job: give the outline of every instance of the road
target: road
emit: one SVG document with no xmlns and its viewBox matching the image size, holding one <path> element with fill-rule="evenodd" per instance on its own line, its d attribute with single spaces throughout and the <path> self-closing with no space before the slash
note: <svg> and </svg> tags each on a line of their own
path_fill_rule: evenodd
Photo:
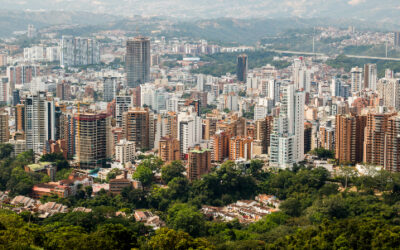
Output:
<svg viewBox="0 0 400 250">
<path fill-rule="evenodd" d="M 326 54 L 321 53 L 303 52 L 294 51 L 276 50 L 270 50 L 268 51 L 284 54 L 291 54 L 306 55 L 315 56 L 313 55 L 320 56 L 326 56 Z M 395 61 L 400 61 L 400 58 L 392 58 L 367 56 L 351 55 L 345 55 L 345 56 L 350 58 L 369 59 L 378 60 Z"/>
</svg>

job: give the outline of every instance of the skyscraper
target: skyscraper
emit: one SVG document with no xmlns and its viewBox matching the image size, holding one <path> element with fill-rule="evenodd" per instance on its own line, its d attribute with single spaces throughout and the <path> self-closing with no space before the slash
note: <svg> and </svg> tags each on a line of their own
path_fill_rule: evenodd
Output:
<svg viewBox="0 0 400 250">
<path fill-rule="evenodd" d="M 385 157 L 384 168 L 389 171 L 400 172 L 400 136 L 399 138 L 400 130 L 400 115 L 395 115 L 397 116 L 390 117 L 388 121 L 387 136 L 386 134 L 385 148 L 384 153 L 385 151 Z"/>
<path fill-rule="evenodd" d="M 160 139 L 159 144 L 158 152 L 159 156 L 164 162 L 168 163 L 176 160 L 180 160 L 180 145 L 179 141 L 175 138 L 170 136 L 165 136 Z"/>
<path fill-rule="evenodd" d="M 129 110 L 130 107 L 133 107 L 132 102 L 132 96 L 116 96 L 115 99 L 116 102 L 115 107 L 116 123 L 117 127 L 122 127 L 123 117 L 123 113 Z"/>
<path fill-rule="evenodd" d="M 367 88 L 375 91 L 377 88 L 377 65 L 375 64 L 365 64 L 364 67 L 364 88 Z"/>
<path fill-rule="evenodd" d="M 295 86 L 292 84 L 287 86 L 282 87 L 282 91 L 281 110 L 278 118 L 274 119 L 273 128 L 271 135 L 271 140 L 270 161 L 271 163 L 280 167 L 290 167 L 294 163 L 301 162 L 304 158 L 304 115 L 305 93 L 302 91 L 295 90 Z"/>
<path fill-rule="evenodd" d="M 334 96 L 342 96 L 341 93 L 341 91 L 342 85 L 340 80 L 336 78 L 334 78 L 332 79 L 331 90 L 331 95 Z"/>
<path fill-rule="evenodd" d="M 71 97 L 71 88 L 69 83 L 63 81 L 63 82 L 57 84 L 56 91 L 56 96 L 62 100 L 69 100 Z"/>
<path fill-rule="evenodd" d="M 139 36 L 127 41 L 126 50 L 126 65 L 127 83 L 129 87 L 136 87 L 149 81 L 150 79 L 150 39 L 145 37 Z"/>
<path fill-rule="evenodd" d="M 394 45 L 396 48 L 400 48 L 400 32 L 394 32 Z"/>
<path fill-rule="evenodd" d="M 364 137 L 364 143 L 363 162 L 374 164 L 380 166 L 384 165 L 385 152 L 384 148 L 386 135 L 388 126 L 388 121 L 390 117 L 396 114 L 389 114 L 379 113 L 375 114 L 371 113 L 367 115 L 367 120 Z"/>
<path fill-rule="evenodd" d="M 366 116 L 341 115 L 337 115 L 336 118 L 335 143 L 335 155 L 337 160 L 341 163 L 353 163 L 351 164 L 362 162 L 363 158 L 363 152 L 364 132 L 366 125 Z"/>
<path fill-rule="evenodd" d="M 377 91 L 379 96 L 383 101 L 383 105 L 387 107 L 393 107 L 397 110 L 399 110 L 400 108 L 400 80 L 398 79 L 393 78 L 391 79 L 380 79 L 378 82 L 377 87 Z"/>
<path fill-rule="evenodd" d="M 194 147 L 196 144 L 200 143 L 202 136 L 202 119 L 198 116 L 193 112 L 183 112 L 178 114 L 178 139 L 180 142 L 180 151 L 183 159 L 185 154 L 187 154 L 190 147 Z"/>
<path fill-rule="evenodd" d="M 189 151 L 188 161 L 187 176 L 190 181 L 192 181 L 201 178 L 201 176 L 210 172 L 211 170 L 211 151 L 207 149 L 202 149 L 199 147 L 195 147 L 193 150 Z"/>
<path fill-rule="evenodd" d="M 21 132 L 25 131 L 25 105 L 23 104 L 17 104 L 15 107 L 15 128 L 17 132 Z"/>
<path fill-rule="evenodd" d="M 104 167 L 106 161 L 111 155 L 111 117 L 105 112 L 89 112 L 87 113 L 76 113 L 74 117 L 77 125 L 76 128 L 76 144 L 75 144 L 77 160 L 81 168 L 89 168 Z"/>
<path fill-rule="evenodd" d="M 363 72 L 362 68 L 356 67 L 351 69 L 351 90 L 354 94 L 354 92 L 358 92 L 362 90 L 363 88 L 362 75 L 363 77 L 362 72 Z"/>
<path fill-rule="evenodd" d="M 267 154 L 270 146 L 270 140 L 272 129 L 273 121 L 273 117 L 271 116 L 266 116 L 265 119 L 258 120 L 255 122 L 256 128 L 256 137 L 255 135 L 256 140 L 261 142 L 262 148 L 262 152 L 263 154 Z"/>
<path fill-rule="evenodd" d="M 9 140 L 10 135 L 9 132 L 9 116 L 7 112 L 3 110 L 0 110 L 0 143 L 7 143 Z"/>
<path fill-rule="evenodd" d="M 17 66 L 9 66 L 7 69 L 7 76 L 9 80 L 11 91 L 13 91 L 15 85 L 19 85 L 23 84 L 30 83 L 34 77 L 36 77 L 40 75 L 40 67 L 35 65 L 21 65 Z"/>
<path fill-rule="evenodd" d="M 9 88 L 8 89 L 9 84 L 8 79 L 5 77 L 4 77 L 0 79 L 0 104 L 3 105 L 7 105 L 9 103 L 10 99 L 10 95 Z"/>
<path fill-rule="evenodd" d="M 123 131 L 125 139 L 126 139 L 135 143 L 136 149 L 142 150 L 144 149 L 148 150 L 153 148 L 154 144 L 154 121 L 153 114 L 147 109 L 135 107 L 123 113 Z"/>
<path fill-rule="evenodd" d="M 229 146 L 229 159 L 232 160 L 236 160 L 241 159 L 250 160 L 252 157 L 252 146 L 253 140 L 251 137 L 237 136 L 238 137 L 233 137 L 230 139 Z"/>
<path fill-rule="evenodd" d="M 104 91 L 103 98 L 105 102 L 110 102 L 115 98 L 116 88 L 116 79 L 115 77 L 107 76 L 109 77 L 104 77 L 103 82 L 103 87 Z"/>
<path fill-rule="evenodd" d="M 60 65 L 63 67 L 72 66 L 89 65 L 96 64 L 100 63 L 100 46 L 96 39 L 86 38 L 67 36 L 63 36 L 61 40 L 61 52 Z"/>
<path fill-rule="evenodd" d="M 238 81 L 242 82 L 246 82 L 247 78 L 248 68 L 248 58 L 246 54 L 242 54 L 237 57 L 237 72 L 236 70 Z"/>
<path fill-rule="evenodd" d="M 48 100 L 45 92 L 38 92 L 38 93 L 27 97 L 24 104 L 25 106 L 25 128 L 27 149 L 32 149 L 36 153 L 42 153 L 46 145 L 46 141 L 51 140 L 55 140 L 55 105 L 53 100 Z"/>
<path fill-rule="evenodd" d="M 229 144 L 230 134 L 224 131 L 217 131 L 211 138 L 212 142 L 212 146 L 213 150 L 212 155 L 212 160 L 216 162 L 221 162 L 229 156 Z"/>
</svg>

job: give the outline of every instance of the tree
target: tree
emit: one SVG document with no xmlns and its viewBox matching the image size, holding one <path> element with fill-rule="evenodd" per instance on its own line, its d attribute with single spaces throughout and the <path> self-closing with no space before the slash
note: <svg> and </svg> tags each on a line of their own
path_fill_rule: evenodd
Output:
<svg viewBox="0 0 400 250">
<path fill-rule="evenodd" d="M 195 208 L 184 203 L 175 203 L 168 211 L 167 222 L 170 227 L 176 230 L 182 230 L 188 233 L 193 236 L 198 236 L 203 234 L 204 232 L 205 221 L 203 215 Z"/>
<path fill-rule="evenodd" d="M 184 177 L 183 174 L 184 170 L 185 172 L 185 168 L 183 165 L 181 161 L 174 161 L 169 164 L 163 167 L 161 171 L 161 177 L 164 182 L 164 183 L 168 184 L 170 181 L 176 177 Z"/>
<path fill-rule="evenodd" d="M 142 183 L 143 187 L 149 186 L 152 182 L 154 174 L 150 168 L 143 165 L 139 165 L 133 175 L 133 179 L 139 180 Z"/>
<path fill-rule="evenodd" d="M 264 167 L 264 162 L 260 160 L 251 160 L 249 169 L 248 170 L 249 174 L 256 178 L 258 178 L 260 175 L 262 171 L 263 165 Z"/>
<path fill-rule="evenodd" d="M 184 202 L 187 200 L 189 191 L 189 182 L 187 178 L 183 177 L 175 177 L 175 178 L 171 180 L 168 184 L 169 189 L 168 190 L 168 195 L 170 199 L 174 200 L 178 199 Z"/>
<path fill-rule="evenodd" d="M 62 153 L 47 153 L 49 154 L 45 154 L 41 156 L 40 161 L 43 162 L 51 162 L 62 161 L 66 160 L 63 155 Z"/>
<path fill-rule="evenodd" d="M 331 159 L 335 157 L 334 152 L 335 151 L 324 149 L 326 148 L 317 148 L 313 150 L 312 149 L 311 154 L 312 154 L 318 157 L 318 158 L 325 159 Z"/>
<path fill-rule="evenodd" d="M 296 217 L 297 217 L 301 215 L 301 203 L 298 199 L 294 198 L 289 198 L 283 202 L 282 203 L 280 206 L 280 209 L 285 213 L 291 216 Z"/>
<path fill-rule="evenodd" d="M 92 196 L 93 190 L 92 186 L 86 186 L 85 189 L 86 197 L 89 198 Z"/>
<path fill-rule="evenodd" d="M 133 232 L 127 228 L 120 224 L 107 224 L 99 226 L 98 230 L 90 235 L 96 246 L 95 249 L 131 249 L 136 246 L 136 240 L 133 236 Z"/>
<path fill-rule="evenodd" d="M 176 231 L 172 229 L 162 228 L 157 230 L 155 234 L 147 243 L 143 248 L 146 249 L 158 249 L 162 250 L 181 249 L 208 249 L 212 246 L 206 239 L 200 238 L 195 239 L 185 232 L 181 231 Z"/>
<path fill-rule="evenodd" d="M 109 182 L 111 180 L 116 178 L 118 174 L 119 176 L 122 172 L 120 169 L 116 168 L 115 168 L 113 169 L 107 174 L 106 181 Z"/>
<path fill-rule="evenodd" d="M 14 151 L 14 149 L 13 145 L 9 144 L 0 144 L 0 160 L 6 158 L 10 157 L 12 152 Z"/>
<path fill-rule="evenodd" d="M 45 243 L 45 249 L 91 249 L 88 245 L 88 236 L 82 227 L 72 226 L 65 227 L 61 227 L 52 232 L 47 234 L 47 239 Z"/>
</svg>

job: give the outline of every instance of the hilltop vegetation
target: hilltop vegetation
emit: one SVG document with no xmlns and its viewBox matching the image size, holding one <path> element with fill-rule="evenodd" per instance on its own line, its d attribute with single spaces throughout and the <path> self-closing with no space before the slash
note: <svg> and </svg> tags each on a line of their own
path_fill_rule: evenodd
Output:
<svg viewBox="0 0 400 250">
<path fill-rule="evenodd" d="M 93 209 L 90 213 L 75 212 L 55 215 L 44 220 L 26 212 L 17 215 L 7 210 L 0 210 L 0 245 L 9 249 L 129 249 L 133 248 L 150 249 L 185 249 L 192 248 L 215 249 L 277 249 L 300 248 L 325 249 L 383 249 L 396 248 L 400 243 L 400 221 L 398 217 L 400 210 L 400 174 L 381 171 L 372 176 L 357 176 L 352 168 L 347 167 L 345 171 L 339 171 L 336 177 L 323 168 L 312 168 L 300 165 L 291 170 L 264 170 L 262 161 L 253 160 L 249 166 L 236 166 L 234 162 L 227 161 L 200 180 L 189 183 L 182 173 L 183 168 L 180 162 L 174 162 L 166 166 L 156 158 L 146 157 L 139 168 L 153 170 L 146 174 L 141 174 L 136 177 L 147 181 L 144 189 L 126 189 L 118 196 L 102 191 L 94 198 L 78 192 L 76 196 L 64 199 L 53 197 L 46 198 L 72 207 L 83 206 Z M 283 201 L 278 212 L 268 215 L 258 222 L 249 225 L 241 224 L 237 221 L 225 222 L 207 220 L 199 211 L 201 205 L 223 206 L 241 199 L 252 199 L 259 193 L 273 194 Z M 115 211 L 123 211 L 128 214 L 135 209 L 150 209 L 166 222 L 166 227 L 155 231 L 130 217 L 115 216 Z M 6 173 L 9 164 L 23 157 L 12 158 L 8 149 L 3 147 L 1 151 L 0 170 Z M 161 188 L 152 177 L 153 172 L 161 172 L 162 180 L 169 188 Z M 57 155 L 48 155 L 43 160 L 57 160 Z M 3 174 L 2 181 L 8 183 L 8 178 L 14 178 Z M 14 194 L 22 194 L 23 190 L 14 189 Z M 21 168 L 22 164 L 12 163 L 15 168 Z M 2 190 L 13 188 L 1 186 Z"/>
</svg>

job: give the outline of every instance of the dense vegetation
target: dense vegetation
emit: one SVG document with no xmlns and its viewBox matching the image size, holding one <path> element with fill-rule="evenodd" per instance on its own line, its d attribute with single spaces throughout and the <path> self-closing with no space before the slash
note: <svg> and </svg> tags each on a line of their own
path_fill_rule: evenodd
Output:
<svg viewBox="0 0 400 250">
<path fill-rule="evenodd" d="M 334 59 L 331 59 L 327 61 L 327 65 L 328 65 L 335 68 L 343 68 L 345 71 L 349 72 L 352 68 L 357 66 L 362 67 L 366 64 L 369 63 L 375 63 L 377 64 L 378 72 L 379 77 L 383 77 L 386 69 L 390 69 L 396 72 L 400 72 L 400 62 L 396 61 L 375 60 L 373 59 L 366 59 L 350 58 L 343 55 L 340 55 Z"/>
<path fill-rule="evenodd" d="M 0 246 L 10 249 L 29 249 L 33 248 L 56 249 L 129 249 L 133 248 L 150 249 L 289 249 L 386 249 L 399 247 L 400 241 L 400 174 L 383 171 L 376 172 L 371 176 L 357 176 L 352 168 L 347 168 L 334 176 L 323 168 L 315 168 L 299 165 L 290 170 L 264 170 L 262 161 L 254 160 L 248 165 L 237 165 L 229 160 L 201 179 L 190 183 L 183 175 L 184 168 L 181 162 L 173 162 L 165 166 L 158 158 L 148 157 L 139 157 L 142 161 L 139 167 L 140 171 L 134 178 L 147 181 L 143 189 L 125 189 L 119 196 L 102 191 L 94 197 L 90 196 L 92 190 L 81 190 L 76 196 L 64 199 L 49 196 L 45 199 L 61 202 L 71 207 L 82 206 L 94 209 L 91 213 L 76 213 L 58 214 L 43 220 L 38 218 L 35 214 L 25 213 L 17 215 L 7 210 L 0 210 Z M 237 221 L 227 222 L 209 221 L 198 210 L 204 204 L 219 206 L 225 205 L 241 199 L 251 199 L 259 193 L 273 194 L 283 201 L 280 207 L 280 211 L 267 216 L 255 223 L 248 225 L 241 224 Z M 128 214 L 135 209 L 150 209 L 166 222 L 166 227 L 155 231 L 135 221 L 133 217 L 122 217 L 114 215 L 116 211 L 122 211 Z M 2 190 L 13 188 L 15 194 L 22 193 L 24 189 L 15 189 L 10 179 L 22 175 L 7 176 L 11 164 L 16 168 L 18 162 L 27 152 L 15 158 L 10 157 L 9 148 L 2 146 L 0 151 L 1 165 Z M 169 187 L 157 184 L 153 175 L 157 172 L 161 173 L 161 181 Z M 329 157 L 330 151 L 321 150 L 315 153 Z M 43 157 L 47 160 L 57 159 L 56 155 Z"/>
<path fill-rule="evenodd" d="M 199 68 L 191 71 L 195 73 L 207 74 L 215 76 L 219 76 L 224 75 L 228 73 L 236 74 L 237 56 L 243 53 L 217 53 L 217 54 L 202 56 L 201 60 L 208 63 Z M 273 57 L 277 55 L 274 52 L 262 51 L 249 51 L 245 53 L 248 57 L 249 69 L 265 66 L 267 64 L 273 65 L 279 69 L 288 67 L 291 63 L 280 61 L 274 61 Z"/>
</svg>

